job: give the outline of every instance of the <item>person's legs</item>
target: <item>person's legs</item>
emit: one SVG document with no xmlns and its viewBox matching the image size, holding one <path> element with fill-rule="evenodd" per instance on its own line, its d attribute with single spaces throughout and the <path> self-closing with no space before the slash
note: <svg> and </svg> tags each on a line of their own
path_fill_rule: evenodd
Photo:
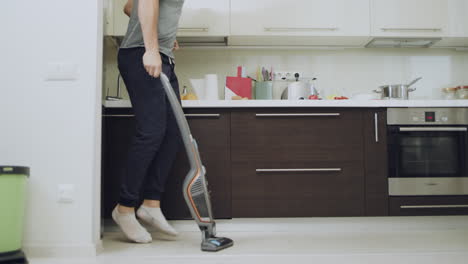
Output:
<svg viewBox="0 0 468 264">
<path fill-rule="evenodd" d="M 165 189 L 166 182 L 170 172 L 181 142 L 180 132 L 173 111 L 167 98 L 166 101 L 166 128 L 164 138 L 158 151 L 155 156 L 153 161 L 148 169 L 148 173 L 145 179 L 143 190 L 143 198 L 145 199 L 146 205 L 151 206 L 150 202 L 153 202 L 152 207 L 158 207 L 156 202 L 159 201 Z M 177 78 L 171 67 L 167 67 L 168 71 L 164 66 L 163 70 L 170 80 L 173 88 L 176 94 L 179 94 L 179 87 Z"/>
<path fill-rule="evenodd" d="M 138 204 L 140 200 L 140 190 L 148 172 L 148 170 L 163 140 L 166 129 L 166 101 L 165 94 L 160 79 L 151 77 L 146 71 L 143 66 L 142 59 L 144 52 L 144 48 L 135 48 L 131 49 L 120 49 L 118 59 L 120 72 L 128 90 L 136 122 L 136 134 L 129 150 L 125 174 L 121 181 L 121 186 L 119 204 L 114 210 L 112 216 L 122 229 L 129 239 L 138 242 L 151 242 L 151 236 L 138 222 L 135 217 L 134 209 Z"/>
<path fill-rule="evenodd" d="M 124 81 L 127 87 L 135 116 L 136 124 L 136 134 L 132 144 L 129 150 L 126 173 L 122 180 L 119 204 L 128 207 L 134 207 L 138 206 L 141 196 L 140 192 L 144 182 L 147 177 L 149 169 L 164 140 L 166 129 L 167 112 L 166 107 L 167 102 L 164 90 L 160 79 L 149 76 L 144 68 L 141 60 L 144 52 L 143 48 L 123 50 L 119 51 L 119 67 Z M 126 61 L 132 62 L 127 66 Z M 162 68 L 168 68 L 164 64 Z"/>
<path fill-rule="evenodd" d="M 162 143 L 148 171 L 148 174 L 144 182 L 143 193 L 144 203 L 137 212 L 137 214 L 141 219 L 155 227 L 158 230 L 166 234 L 173 235 L 177 235 L 177 233 L 167 222 L 160 208 L 160 199 L 165 188 L 166 182 L 170 172 L 181 142 L 180 132 L 176 120 L 169 102 L 166 98 L 166 132 Z M 176 94 L 179 94 L 179 87 L 177 78 L 174 72 L 174 65 L 172 64 L 167 67 L 163 67 L 163 71 L 167 75 Z"/>
</svg>

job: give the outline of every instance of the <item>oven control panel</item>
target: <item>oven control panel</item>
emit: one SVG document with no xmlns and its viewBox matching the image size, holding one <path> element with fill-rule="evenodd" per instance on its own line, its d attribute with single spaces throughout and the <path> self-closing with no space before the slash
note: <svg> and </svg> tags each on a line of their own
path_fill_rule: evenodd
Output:
<svg viewBox="0 0 468 264">
<path fill-rule="evenodd" d="M 388 108 L 387 113 L 387 124 L 392 125 L 461 125 L 468 125 L 468 108 Z"/>
</svg>

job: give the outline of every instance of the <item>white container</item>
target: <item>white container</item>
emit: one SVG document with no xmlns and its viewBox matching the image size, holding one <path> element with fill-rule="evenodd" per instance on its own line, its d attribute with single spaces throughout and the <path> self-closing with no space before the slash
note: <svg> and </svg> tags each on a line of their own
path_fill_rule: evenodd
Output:
<svg viewBox="0 0 468 264">
<path fill-rule="evenodd" d="M 205 86 L 205 79 L 190 79 L 190 82 L 194 91 L 197 96 L 198 99 L 201 100 L 205 100 L 206 95 Z"/>
<path fill-rule="evenodd" d="M 208 74 L 206 75 L 205 76 L 205 100 L 219 100 L 218 80 L 218 78 L 217 74 Z"/>
</svg>

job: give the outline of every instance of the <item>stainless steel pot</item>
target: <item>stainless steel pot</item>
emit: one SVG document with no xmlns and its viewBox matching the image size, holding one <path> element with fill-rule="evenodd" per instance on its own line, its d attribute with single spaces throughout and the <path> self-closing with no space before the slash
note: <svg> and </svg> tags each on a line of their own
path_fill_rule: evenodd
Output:
<svg viewBox="0 0 468 264">
<path fill-rule="evenodd" d="M 417 89 L 415 88 L 410 88 L 411 86 L 421 79 L 423 78 L 421 76 L 410 83 L 409 84 L 405 84 L 389 85 L 379 86 L 380 90 L 374 90 L 375 93 L 379 93 L 381 95 L 381 99 L 393 99 L 408 100 L 409 98 L 409 93 L 414 91 Z"/>
</svg>

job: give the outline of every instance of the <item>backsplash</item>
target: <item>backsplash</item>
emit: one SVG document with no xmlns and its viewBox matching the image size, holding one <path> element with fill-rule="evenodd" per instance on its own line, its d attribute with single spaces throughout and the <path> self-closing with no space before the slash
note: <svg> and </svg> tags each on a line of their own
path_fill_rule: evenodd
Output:
<svg viewBox="0 0 468 264">
<path fill-rule="evenodd" d="M 406 83 L 418 77 L 424 77 L 414 86 L 418 89 L 411 94 L 410 99 L 441 99 L 441 88 L 465 84 L 468 85 L 468 52 L 449 49 L 338 49 L 323 49 L 249 48 L 183 48 L 176 52 L 176 70 L 181 88 L 185 86 L 190 87 L 190 78 L 203 78 L 205 74 L 212 73 L 219 74 L 219 96 L 224 99 L 224 85 L 226 76 L 235 76 L 237 72 L 237 66 L 241 65 L 246 67 L 248 75 L 255 76 L 257 66 L 272 66 L 274 71 L 298 71 L 303 73 L 304 77 L 317 77 L 317 87 L 325 93 L 343 92 L 349 96 L 359 93 L 369 93 L 380 85 Z M 110 95 L 116 94 L 118 72 L 116 62 L 117 49 L 112 40 L 105 38 L 104 77 L 104 96 L 109 88 Z M 274 97 L 278 98 L 285 84 L 276 82 Z M 124 98 L 128 98 L 126 90 L 122 85 L 122 93 Z"/>
</svg>

